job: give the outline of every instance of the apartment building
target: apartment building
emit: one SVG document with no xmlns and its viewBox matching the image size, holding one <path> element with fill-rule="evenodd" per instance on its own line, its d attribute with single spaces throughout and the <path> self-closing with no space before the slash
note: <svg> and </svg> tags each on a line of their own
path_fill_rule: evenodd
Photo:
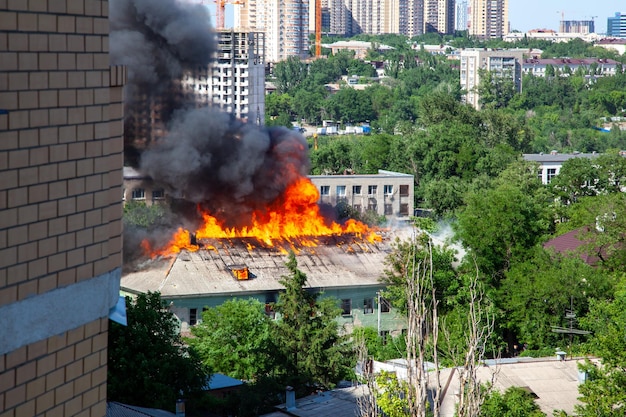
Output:
<svg viewBox="0 0 626 417">
<path fill-rule="evenodd" d="M 236 8 L 234 20 L 235 29 L 254 32 L 262 32 L 265 36 L 265 61 L 270 62 L 278 62 L 292 56 L 297 56 L 303 59 L 310 56 L 309 27 L 309 0 L 251 0 L 246 2 L 240 7 Z"/>
<path fill-rule="evenodd" d="M 107 352 L 109 310 L 118 302 L 122 259 L 122 229 L 120 197 L 123 153 L 123 116 L 122 89 L 126 79 L 126 68 L 109 66 L 109 1 L 59 1 L 2 1 L 0 6 L 0 206 L 2 213 L 0 224 L 0 413 L 4 416 L 29 416 L 42 415 L 104 417 L 106 413 Z"/>
<path fill-rule="evenodd" d="M 538 177 L 543 184 L 549 184 L 553 178 L 559 174 L 563 164 L 568 160 L 575 158 L 583 158 L 592 159 L 596 158 L 601 154 L 595 153 L 578 153 L 580 152 L 566 154 L 553 151 L 549 153 L 531 154 L 523 154 L 523 160 L 537 163 L 538 167 Z"/>
<path fill-rule="evenodd" d="M 611 59 L 589 58 L 574 59 L 570 58 L 552 58 L 548 59 L 532 58 L 528 58 L 523 61 L 522 70 L 524 74 L 531 74 L 535 76 L 546 77 L 546 69 L 550 66 L 561 75 L 565 75 L 574 74 L 581 70 L 586 74 L 598 77 L 615 75 L 619 64 L 617 61 Z"/>
<path fill-rule="evenodd" d="M 592 20 L 560 20 L 559 32 L 564 33 L 579 33 L 586 34 L 595 32 L 595 22 Z"/>
<path fill-rule="evenodd" d="M 444 34 L 453 33 L 455 29 L 455 0 L 425 0 L 424 13 L 424 33 L 431 32 L 436 32 Z"/>
<path fill-rule="evenodd" d="M 522 84 L 521 80 L 523 57 L 523 51 L 519 50 L 466 49 L 460 52 L 460 81 L 461 87 L 465 92 L 463 99 L 467 103 L 478 109 L 480 108 L 480 96 L 476 88 L 480 85 L 480 70 L 490 71 L 494 76 L 509 78 L 513 81 L 516 91 L 521 92 Z"/>
<path fill-rule="evenodd" d="M 209 103 L 218 107 L 242 120 L 260 125 L 265 123 L 265 33 L 228 30 L 221 30 L 216 33 L 217 39 L 217 49 L 216 54 L 210 67 L 206 69 L 206 73 L 190 80 L 201 102 Z"/>
<path fill-rule="evenodd" d="M 509 32 L 508 11 L 508 4 L 509 0 L 471 0 L 469 12 L 468 27 L 470 35 L 487 39 L 501 38 Z"/>
<path fill-rule="evenodd" d="M 468 15 L 469 9 L 468 0 L 457 0 L 455 4 L 456 9 L 455 12 L 455 30 L 461 31 L 468 30 Z"/>
<path fill-rule="evenodd" d="M 414 179 L 412 175 L 383 170 L 379 170 L 378 174 L 362 175 L 313 175 L 309 177 L 312 183 L 317 185 L 320 195 L 319 203 L 335 206 L 341 203 L 346 203 L 359 212 L 371 211 L 395 220 L 406 221 L 414 214 Z"/>
<path fill-rule="evenodd" d="M 124 166 L 123 171 L 122 202 L 125 204 L 130 201 L 145 203 L 148 206 L 155 204 L 164 204 L 166 201 L 166 196 L 165 191 L 160 185 L 155 185 L 153 181 L 140 172 L 131 167 Z"/>
<path fill-rule="evenodd" d="M 264 55 L 265 43 L 264 33 L 226 30 L 215 33 L 217 47 L 209 65 L 186 71 L 180 79 L 164 80 L 160 88 L 167 93 L 149 95 L 144 91 L 138 91 L 132 98 L 132 104 L 127 107 L 127 113 L 124 125 L 125 136 L 132 139 L 133 144 L 138 148 L 145 148 L 149 143 L 157 141 L 167 133 L 167 126 L 170 117 L 176 108 L 191 106 L 195 107 L 216 106 L 242 120 L 258 124 L 264 124 L 265 104 L 265 62 Z"/>
</svg>

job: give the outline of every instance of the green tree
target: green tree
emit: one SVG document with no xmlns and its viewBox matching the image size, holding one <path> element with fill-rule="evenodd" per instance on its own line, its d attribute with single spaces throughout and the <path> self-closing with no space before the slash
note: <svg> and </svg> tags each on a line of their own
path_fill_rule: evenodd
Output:
<svg viewBox="0 0 626 417">
<path fill-rule="evenodd" d="M 281 316 L 277 328 L 278 343 L 284 356 L 284 361 L 288 382 L 301 392 L 316 387 L 330 388 L 350 373 L 350 368 L 354 363 L 353 352 L 345 337 L 339 335 L 338 322 L 334 319 L 341 313 L 337 300 L 330 298 L 319 299 L 319 294 L 313 293 L 306 289 L 307 276 L 297 268 L 297 261 L 292 251 L 286 265 L 290 272 L 290 276 L 284 276 L 280 282 L 286 288 L 280 295 L 274 310 Z"/>
<path fill-rule="evenodd" d="M 551 231 L 552 225 L 548 194 L 538 179 L 533 165 L 520 162 L 512 165 L 501 173 L 490 188 L 471 190 L 465 198 L 466 205 L 459 211 L 458 220 L 455 226 L 457 236 L 475 259 L 480 271 L 494 278 L 496 284 L 510 265 L 513 259 L 522 255 L 536 244 L 543 235 Z"/>
<path fill-rule="evenodd" d="M 293 102 L 293 110 L 299 119 L 305 119 L 310 124 L 317 124 L 321 123 L 322 119 L 321 107 L 325 98 L 324 90 L 321 86 L 313 91 L 301 89 L 296 92 Z"/>
<path fill-rule="evenodd" d="M 195 351 L 184 345 L 179 334 L 177 321 L 174 316 L 166 307 L 158 292 L 153 293 L 139 294 L 135 300 L 126 296 L 127 319 L 128 325 L 124 326 L 114 322 L 110 323 L 109 333 L 107 394 L 109 400 L 147 407 L 174 410 L 177 398 L 188 398 L 196 396 L 205 384 L 208 377 L 207 369 L 203 366 Z"/>
<path fill-rule="evenodd" d="M 481 407 L 480 413 L 478 417 L 544 417 L 547 415 L 541 411 L 531 394 L 519 387 L 510 387 L 503 393 L 495 390 L 490 392 L 485 399 Z"/>
<path fill-rule="evenodd" d="M 278 62 L 274 68 L 274 74 L 277 91 L 278 94 L 290 93 L 295 89 L 299 87 L 305 79 L 307 75 L 307 67 L 305 63 L 300 60 L 298 56 L 290 56 L 287 60 Z"/>
<path fill-rule="evenodd" d="M 558 176 L 551 179 L 550 186 L 554 195 L 559 198 L 564 205 L 575 203 L 580 198 L 584 196 L 594 196 L 599 190 L 595 186 L 596 179 L 598 179 L 598 172 L 597 168 L 589 158 L 573 158 L 564 162 Z"/>
<path fill-rule="evenodd" d="M 580 325 L 593 333 L 588 345 L 590 352 L 601 358 L 601 365 L 596 365 L 589 361 L 582 369 L 587 372 L 587 379 L 579 388 L 581 405 L 575 407 L 576 415 L 583 417 L 600 416 L 614 417 L 623 416 L 626 412 L 626 338 L 623 331 L 626 327 L 626 292 L 621 288 L 616 294 L 613 301 L 604 300 L 592 301 L 589 314 L 580 321 Z M 619 286 L 624 288 L 624 281 Z"/>
<path fill-rule="evenodd" d="M 480 103 L 481 107 L 492 108 L 503 108 L 507 107 L 509 103 L 516 93 L 515 85 L 512 79 L 507 76 L 501 76 L 491 71 L 479 69 L 480 79 L 479 85 L 477 87 L 477 92 L 480 97 Z"/>
<path fill-rule="evenodd" d="M 260 376 L 273 374 L 279 370 L 279 365 L 275 360 L 276 347 L 273 339 L 274 324 L 264 311 L 265 306 L 258 301 L 253 299 L 245 300 L 234 299 L 226 301 L 222 305 L 205 310 L 202 315 L 202 322 L 191 328 L 193 337 L 187 340 L 190 345 L 195 348 L 206 366 L 216 372 L 220 372 L 238 379 L 255 380 Z"/>
<path fill-rule="evenodd" d="M 370 97 L 368 92 L 354 89 L 349 87 L 340 88 L 338 92 L 327 98 L 324 107 L 329 117 L 334 120 L 340 121 L 343 123 L 355 123 L 368 121 L 373 119 L 374 113 Z"/>
<path fill-rule="evenodd" d="M 272 93 L 265 96 L 265 105 L 266 119 L 269 120 L 274 119 L 280 116 L 285 114 L 289 116 L 291 113 L 293 98 L 288 94 L 284 94 Z"/>
<path fill-rule="evenodd" d="M 530 350 L 557 346 L 564 342 L 562 335 L 551 332 L 551 326 L 567 327 L 568 323 L 564 315 L 572 303 L 577 317 L 582 317 L 588 312 L 589 301 L 593 299 L 606 299 L 612 296 L 613 288 L 613 280 L 606 272 L 590 266 L 583 262 L 576 253 L 566 256 L 546 251 L 539 246 L 531 251 L 523 261 L 515 262 L 505 276 L 498 291 L 497 301 L 502 313 L 500 327 L 509 329 L 517 342 L 527 343 Z"/>
<path fill-rule="evenodd" d="M 376 385 L 378 389 L 375 394 L 376 403 L 385 416 L 392 417 L 405 417 L 409 415 L 409 408 L 408 399 L 409 388 L 406 381 L 400 381 L 395 373 L 384 371 L 376 376 Z"/>
</svg>

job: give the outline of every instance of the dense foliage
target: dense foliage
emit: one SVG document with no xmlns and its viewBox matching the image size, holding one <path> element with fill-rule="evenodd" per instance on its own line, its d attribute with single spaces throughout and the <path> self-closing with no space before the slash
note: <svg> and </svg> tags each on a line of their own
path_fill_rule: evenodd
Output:
<svg viewBox="0 0 626 417">
<path fill-rule="evenodd" d="M 204 363 L 214 371 L 247 381 L 246 387 L 230 408 L 230 412 L 239 415 L 254 415 L 274 405 L 283 394 L 286 386 L 292 386 L 300 396 L 317 390 L 332 388 L 342 379 L 351 376 L 354 363 L 353 349 L 346 337 L 341 335 L 336 318 L 340 313 L 337 300 L 330 298 L 319 298 L 319 294 L 311 292 L 306 288 L 307 276 L 298 269 L 295 257 L 292 253 L 287 264 L 291 275 L 282 278 L 281 282 L 286 289 L 280 293 L 278 302 L 269 307 L 276 313 L 276 321 L 266 314 L 266 306 L 255 300 L 232 299 L 219 306 L 206 309 L 202 316 L 202 322 L 192 328 L 192 336 L 186 340 L 192 346 Z"/>
<path fill-rule="evenodd" d="M 182 343 L 176 318 L 165 306 L 159 293 L 139 294 L 135 299 L 126 298 L 127 327 L 110 321 L 108 349 L 108 369 L 107 392 L 108 400 L 146 407 L 174 410 L 177 399 L 183 398 L 188 399 L 198 397 L 208 378 L 208 373 L 193 349 L 189 349 Z"/>
<path fill-rule="evenodd" d="M 361 34 L 357 39 L 389 44 L 396 49 L 386 52 L 370 49 L 367 60 L 384 62 L 386 78 L 374 82 L 365 75 L 359 79 L 368 86 L 356 93 L 339 81 L 340 89 L 335 95 L 318 88 L 316 99 L 306 102 L 313 115 L 297 110 L 291 98 L 313 89 L 306 81 L 284 88 L 277 94 L 289 119 L 315 124 L 329 117 L 344 124 L 366 122 L 372 125 L 372 135 L 311 138 L 312 174 L 375 173 L 379 168 L 408 173 L 415 176 L 416 207 L 431 209 L 436 219 L 453 223 L 458 251 L 449 246 L 433 250 L 433 274 L 440 317 L 447 338 L 439 344 L 444 362 L 456 363 L 452 351 L 462 349 L 467 337 L 468 277 L 479 276 L 487 313 L 496 319 L 488 345 L 492 356 L 516 355 L 522 345 L 529 352 L 550 352 L 557 346 L 566 346 L 569 351 L 603 356 L 603 366 L 588 365 L 590 380 L 581 387 L 583 402 L 580 415 L 623 415 L 624 367 L 622 353 L 624 334 L 620 280 L 626 270 L 626 202 L 623 191 L 626 180 L 626 159 L 617 150 L 626 149 L 626 133 L 613 121 L 626 116 L 626 75 L 619 64 L 616 76 L 598 76 L 597 65 L 575 71 L 549 67 L 547 77 L 523 76 L 521 93 L 513 91 L 512 86 L 485 73 L 478 88 L 482 96 L 481 111 L 460 103 L 458 71 L 453 61 L 425 53 L 418 43 L 447 44 L 453 47 L 525 47 L 543 50 L 542 57 L 597 57 L 626 62 L 626 57 L 578 40 L 560 44 L 526 39 L 515 44 L 431 35 L 409 41 L 396 35 L 376 37 Z M 548 186 L 537 178 L 537 165 L 523 161 L 522 154 L 554 151 L 596 153 L 594 158 L 571 158 Z M 542 415 L 526 395 L 513 390 L 492 395 L 483 407 L 484 415 Z M 418 253 L 408 242 L 398 242 L 389 258 L 388 295 L 396 307 L 403 309 L 407 300 L 401 282 L 407 267 L 403 263 L 407 252 Z M 543 246 L 545 242 L 573 230 L 584 244 L 573 253 L 559 254 Z M 349 75 L 354 58 L 345 53 L 326 59 L 336 71 L 335 84 L 341 75 Z M 367 345 L 375 357 L 384 358 L 389 354 L 374 334 L 363 332 Z M 569 337 L 552 329 L 571 325 L 591 330 L 594 334 Z M 314 76 L 320 64 L 302 64 L 302 70 Z M 396 405 L 390 397 L 390 414 Z"/>
</svg>

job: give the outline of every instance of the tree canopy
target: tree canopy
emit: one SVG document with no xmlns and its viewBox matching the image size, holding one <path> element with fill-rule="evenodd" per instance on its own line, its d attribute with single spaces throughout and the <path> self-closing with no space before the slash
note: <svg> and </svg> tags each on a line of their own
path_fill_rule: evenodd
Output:
<svg viewBox="0 0 626 417">
<path fill-rule="evenodd" d="M 127 327 L 112 321 L 109 328 L 107 396 L 109 400 L 146 407 L 174 410 L 177 399 L 184 398 L 188 399 L 198 395 L 206 383 L 208 376 L 208 369 L 203 366 L 195 351 L 185 346 L 181 339 L 176 318 L 165 306 L 158 292 L 153 293 L 140 294 L 134 299 L 126 296 Z"/>
</svg>

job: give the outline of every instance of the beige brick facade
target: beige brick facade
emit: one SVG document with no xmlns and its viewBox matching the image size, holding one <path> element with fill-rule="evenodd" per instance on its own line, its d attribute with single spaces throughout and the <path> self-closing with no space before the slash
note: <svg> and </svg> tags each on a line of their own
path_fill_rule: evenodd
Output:
<svg viewBox="0 0 626 417">
<path fill-rule="evenodd" d="M 108 55 L 108 0 L 0 0 L 0 417 L 37 416 L 104 416 L 106 412 L 106 379 L 108 312 L 117 299 L 121 269 L 121 208 L 123 145 L 123 87 L 126 75 L 124 67 L 110 67 Z"/>
</svg>

